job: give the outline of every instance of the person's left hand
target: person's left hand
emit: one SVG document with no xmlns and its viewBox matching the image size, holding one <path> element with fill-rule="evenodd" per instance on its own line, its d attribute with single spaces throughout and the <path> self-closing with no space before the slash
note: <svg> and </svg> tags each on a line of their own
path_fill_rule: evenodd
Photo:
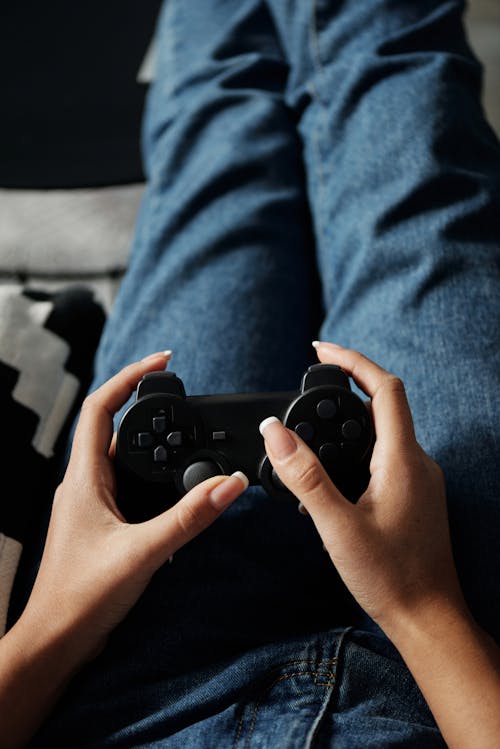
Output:
<svg viewBox="0 0 500 749">
<path fill-rule="evenodd" d="M 448 524 L 445 484 L 442 470 L 417 442 L 411 413 L 402 381 L 360 353 L 321 341 L 317 350 L 320 361 L 341 366 L 371 399 L 370 405 L 376 436 L 370 467 L 370 480 L 367 488 L 356 504 L 349 502 L 334 485 L 317 456 L 294 431 L 285 427 L 276 419 L 265 420 L 261 425 L 267 454 L 280 479 L 301 502 L 310 515 L 342 579 L 361 607 L 393 638 L 401 622 L 415 622 L 426 613 L 448 610 L 462 614 L 466 608 L 454 563 Z"/>
<path fill-rule="evenodd" d="M 153 519 L 137 524 L 127 524 L 117 507 L 114 468 L 113 416 L 128 399 L 141 378 L 148 372 L 164 369 L 168 358 L 165 354 L 156 354 L 126 367 L 85 399 L 73 440 L 71 455 L 63 481 L 56 491 L 44 550 L 38 574 L 29 600 L 20 620 L 32 632 L 45 628 L 48 638 L 64 639 L 76 664 L 87 661 L 102 649 L 110 632 L 125 616 L 144 590 L 155 571 L 178 549 L 212 523 L 230 503 L 247 488 L 246 477 L 239 472 L 232 476 L 214 476 L 197 485 L 172 507 Z"/>
</svg>

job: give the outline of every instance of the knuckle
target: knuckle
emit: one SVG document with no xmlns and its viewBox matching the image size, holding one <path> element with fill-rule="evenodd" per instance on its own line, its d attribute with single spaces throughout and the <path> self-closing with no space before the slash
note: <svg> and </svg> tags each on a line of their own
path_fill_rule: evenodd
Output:
<svg viewBox="0 0 500 749">
<path fill-rule="evenodd" d="M 389 391 L 396 392 L 405 393 L 405 386 L 401 378 L 393 374 L 389 374 L 385 380 L 384 385 Z"/>
<path fill-rule="evenodd" d="M 323 485 L 324 479 L 323 469 L 318 462 L 314 461 L 304 465 L 300 465 L 295 468 L 294 473 L 293 482 L 297 484 L 303 493 L 308 494 L 314 493 Z"/>
<path fill-rule="evenodd" d="M 86 396 L 83 401 L 81 406 L 81 410 L 82 412 L 86 412 L 93 409 L 95 406 L 96 397 L 95 399 L 95 393 L 91 393 Z"/>
<path fill-rule="evenodd" d="M 183 535 L 190 536 L 204 526 L 198 509 L 193 502 L 186 500 L 178 503 L 176 507 L 177 512 L 176 517 L 178 525 Z"/>
</svg>

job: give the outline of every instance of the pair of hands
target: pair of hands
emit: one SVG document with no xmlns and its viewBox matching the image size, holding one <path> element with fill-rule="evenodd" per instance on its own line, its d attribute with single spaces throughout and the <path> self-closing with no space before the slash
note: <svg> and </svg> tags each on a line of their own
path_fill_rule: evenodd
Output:
<svg viewBox="0 0 500 749">
<path fill-rule="evenodd" d="M 314 522 L 328 552 L 348 588 L 367 613 L 391 636 L 392 625 L 424 605 L 444 600 L 461 609 L 464 605 L 451 552 L 443 475 L 436 463 L 424 452 L 415 439 L 412 419 L 402 382 L 359 353 L 322 342 L 316 348 L 320 362 L 340 365 L 369 397 L 377 436 L 370 467 L 371 477 L 367 490 L 354 506 L 334 486 L 316 456 L 296 434 L 275 420 L 263 429 L 266 452 L 280 478 L 300 500 Z M 45 547 L 35 585 L 22 618 L 46 627 L 57 637 L 68 637 L 74 645 L 76 661 L 87 661 L 103 648 L 110 632 L 122 620 L 144 590 L 155 571 L 178 549 L 208 526 L 247 488 L 241 477 L 214 476 L 195 487 L 170 509 L 143 524 L 127 524 L 115 504 L 113 416 L 127 400 L 145 373 L 166 368 L 168 355 L 155 354 L 122 370 L 84 400 L 74 439 L 70 459 L 63 481 L 56 491 Z M 290 451 L 285 457 L 281 449 L 288 440 Z"/>
</svg>

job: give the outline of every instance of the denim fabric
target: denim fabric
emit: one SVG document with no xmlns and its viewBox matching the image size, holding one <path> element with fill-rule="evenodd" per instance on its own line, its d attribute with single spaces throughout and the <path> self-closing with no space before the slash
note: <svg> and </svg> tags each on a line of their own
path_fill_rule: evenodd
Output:
<svg viewBox="0 0 500 749">
<path fill-rule="evenodd" d="M 158 74 L 149 96 L 144 125 L 144 159 L 149 182 L 138 220 L 129 266 L 98 351 L 94 388 L 131 360 L 168 347 L 175 351 L 169 368 L 181 377 L 189 394 L 296 389 L 306 367 L 317 360 L 310 343 L 315 338 L 337 341 L 366 354 L 405 380 L 419 441 L 445 470 L 455 554 L 468 601 L 480 622 L 500 640 L 499 463 L 500 145 L 485 120 L 480 103 L 481 68 L 467 45 L 461 22 L 462 3 L 451 0 L 317 0 L 316 4 L 279 0 L 167 0 L 158 25 Z M 311 521 L 297 513 L 295 505 L 274 503 L 259 487 L 251 487 L 212 527 L 176 554 L 173 563 L 159 570 L 135 608 L 113 634 L 108 649 L 79 675 L 32 745 L 157 747 L 431 747 L 444 745 L 412 678 L 390 644 L 367 618 L 362 618 L 329 563 Z"/>
<path fill-rule="evenodd" d="M 109 658 L 105 653 L 75 680 L 60 704 L 54 720 L 48 722 L 30 746 L 99 747 L 127 748 L 212 749 L 279 749 L 286 747 L 305 749 L 400 749 L 445 749 L 446 745 L 436 728 L 428 707 L 397 652 L 385 638 L 344 628 L 338 628 L 303 638 L 286 638 L 178 676 L 169 674 L 169 662 L 151 650 L 146 664 L 126 656 Z"/>
</svg>

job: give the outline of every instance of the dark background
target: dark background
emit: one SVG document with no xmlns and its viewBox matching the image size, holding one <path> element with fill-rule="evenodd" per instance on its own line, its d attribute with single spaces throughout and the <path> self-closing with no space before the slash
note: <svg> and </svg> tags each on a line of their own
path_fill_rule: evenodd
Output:
<svg viewBox="0 0 500 749">
<path fill-rule="evenodd" d="M 79 3 L 57 0 L 47 3 L 17 0 L 2 9 L 0 20 L 0 186 L 10 188 L 94 187 L 143 181 L 140 153 L 140 124 L 147 84 L 137 82 L 137 75 L 152 39 L 161 0 L 110 0 Z"/>
</svg>

